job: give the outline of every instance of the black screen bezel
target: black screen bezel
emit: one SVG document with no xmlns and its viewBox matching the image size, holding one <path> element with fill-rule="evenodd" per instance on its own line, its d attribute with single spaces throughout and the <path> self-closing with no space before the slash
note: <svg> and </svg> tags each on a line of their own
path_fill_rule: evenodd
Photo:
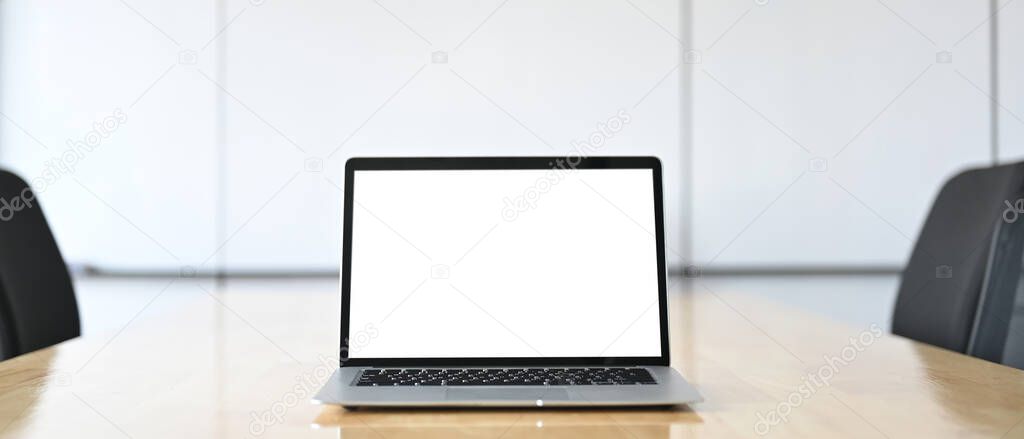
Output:
<svg viewBox="0 0 1024 439">
<path fill-rule="evenodd" d="M 666 268 L 664 229 L 662 171 L 660 160 L 655 157 L 569 157 L 481 157 L 351 158 L 346 161 L 345 170 L 341 283 L 341 321 L 340 366 L 410 367 L 519 366 L 549 365 L 554 366 L 594 366 L 598 365 L 617 366 L 641 365 L 668 366 L 670 362 L 668 335 Z M 654 357 L 489 357 L 479 358 L 457 357 L 425 358 L 348 358 L 349 316 L 350 299 L 352 224 L 354 177 L 356 171 L 383 170 L 427 170 L 554 169 L 556 163 L 577 162 L 576 169 L 651 169 L 652 173 L 655 214 L 655 231 L 657 258 L 661 355 Z"/>
</svg>

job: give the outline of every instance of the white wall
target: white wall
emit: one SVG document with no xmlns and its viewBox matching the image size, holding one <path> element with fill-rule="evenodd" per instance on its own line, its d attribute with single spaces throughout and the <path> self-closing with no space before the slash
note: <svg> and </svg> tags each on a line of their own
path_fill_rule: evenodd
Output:
<svg viewBox="0 0 1024 439">
<path fill-rule="evenodd" d="M 281 186 L 286 188 L 225 248 L 229 268 L 331 268 L 337 265 L 342 169 L 347 157 L 386 155 L 546 155 L 569 153 L 572 141 L 585 139 L 603 122 L 625 109 L 634 120 L 602 148 L 600 154 L 657 154 L 668 167 L 669 217 L 678 218 L 680 115 L 678 78 L 658 82 L 678 64 L 679 43 L 626 2 L 469 1 L 437 3 L 403 1 L 373 2 L 269 2 L 257 8 L 242 0 L 228 1 L 228 16 L 245 11 L 226 33 L 227 59 L 226 88 L 283 134 L 279 134 L 253 114 L 231 101 L 228 115 L 228 229 L 244 224 Z M 671 0 L 636 3 L 666 28 L 679 29 L 679 10 Z M 304 159 L 324 160 L 324 172 L 303 172 Z M 447 63 L 432 63 L 434 51 L 447 52 Z M 676 243 L 680 224 L 673 219 L 669 239 Z"/>
<path fill-rule="evenodd" d="M 1024 5 L 1008 0 L 1002 0 L 998 2 L 1001 8 L 999 14 L 999 39 L 998 43 L 1000 76 L 999 90 L 996 107 L 999 125 L 1000 160 L 1004 162 L 1024 160 L 1024 83 L 1021 79 L 1024 71 Z"/>
<path fill-rule="evenodd" d="M 905 261 L 927 210 L 942 181 L 961 168 L 991 162 L 988 101 L 972 84 L 986 91 L 989 87 L 988 2 L 925 1 L 897 0 L 858 2 L 807 0 L 771 0 L 759 2 L 732 0 L 694 0 L 694 32 L 697 47 L 703 50 L 702 63 L 693 67 L 694 246 L 696 258 L 717 267 L 802 265 L 807 266 L 899 266 Z M 937 52 L 951 51 L 952 63 L 937 63 Z M 827 172 L 811 172 L 811 163 L 817 163 Z"/>
<path fill-rule="evenodd" d="M 0 161 L 34 184 L 67 260 L 133 270 L 159 269 L 177 271 L 180 265 L 197 265 L 214 250 L 215 180 L 215 127 L 214 88 L 190 69 L 176 63 L 180 48 L 203 44 L 215 28 L 207 1 L 157 2 L 130 1 L 136 12 L 116 0 L 40 2 L 26 1 L 0 1 L 0 131 Z M 75 165 L 66 171 L 54 171 L 56 160 L 72 148 L 67 141 L 85 140 L 94 127 L 119 109 L 125 119 L 91 150 L 80 155 L 67 152 L 67 160 Z M 49 183 L 39 184 L 45 176 L 52 176 Z M 139 14 L 152 18 L 154 25 L 148 23 Z M 153 26 L 160 28 L 173 38 L 166 37 Z M 210 58 L 201 57 L 204 66 Z"/>
<path fill-rule="evenodd" d="M 167 68 L 171 69 L 129 113 L 129 121 L 73 174 L 129 219 L 121 218 L 69 180 L 41 194 L 61 245 L 69 259 L 110 268 L 153 269 L 202 264 L 215 249 L 224 245 L 205 267 L 221 263 L 230 270 L 332 270 L 338 265 L 341 169 L 346 158 L 356 155 L 562 155 L 620 110 L 630 112 L 633 122 L 608 142 L 600 154 L 659 154 L 667 168 L 669 240 L 679 242 L 680 112 L 678 71 L 680 14 L 677 3 L 668 0 L 625 2 L 464 1 L 441 4 L 414 2 L 254 2 L 244 1 L 169 3 L 150 0 L 127 0 L 138 13 L 115 0 L 87 0 L 42 6 L 28 1 L 5 1 L 0 7 L 4 22 L 0 109 L 54 146 L 87 129 L 92 120 L 117 107 L 124 108 Z M 9 123 L 1 124 L 0 159 L 29 177 L 49 153 L 36 150 L 31 140 Z M 176 64 L 180 50 L 196 50 L 198 64 Z M 448 52 L 448 63 L 431 63 L 434 51 Z M 224 205 L 217 206 L 217 183 L 224 182 Z"/>
<path fill-rule="evenodd" d="M 896 266 L 903 263 L 940 182 L 960 168 L 990 162 L 988 2 L 901 0 L 858 2 L 799 0 L 618 0 L 546 2 L 540 0 L 420 2 L 388 0 L 343 2 L 94 0 L 37 2 L 9 0 L 0 3 L 0 112 L 0 162 L 29 178 L 39 175 L 68 139 L 82 139 L 95 123 L 120 107 L 128 120 L 41 195 L 62 250 L 71 261 L 114 269 L 177 270 L 183 265 L 234 270 L 333 270 L 338 262 L 341 169 L 346 158 L 357 155 L 419 155 L 562 154 L 622 108 L 634 121 L 601 150 L 607 154 L 657 154 L 665 164 L 669 247 L 710 266 Z M 1003 10 L 1001 103 L 1021 117 L 1019 27 L 1023 6 L 1010 4 Z M 1000 113 L 1003 159 L 1024 154 L 1024 125 L 1004 111 Z M 811 159 L 824 158 L 827 172 L 810 172 Z M 435 51 L 447 51 L 448 63 L 430 62 Z M 179 56 L 193 50 L 197 63 L 179 63 Z M 936 63 L 940 51 L 951 51 L 952 63 Z M 688 65 L 680 54 L 691 49 Z"/>
</svg>

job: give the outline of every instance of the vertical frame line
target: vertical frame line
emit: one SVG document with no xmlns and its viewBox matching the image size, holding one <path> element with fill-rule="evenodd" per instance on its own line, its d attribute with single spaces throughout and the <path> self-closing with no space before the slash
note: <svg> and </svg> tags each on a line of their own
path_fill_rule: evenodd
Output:
<svg viewBox="0 0 1024 439">
<path fill-rule="evenodd" d="M 999 165 L 1000 144 L 999 103 L 999 80 L 1000 76 L 999 71 L 1000 66 L 999 59 L 999 9 L 998 0 L 989 0 L 991 19 L 989 27 L 990 47 L 989 53 L 990 59 L 990 94 L 992 98 L 989 103 L 990 116 L 991 154 L 992 166 Z"/>
<path fill-rule="evenodd" d="M 216 248 L 227 239 L 227 134 L 227 96 L 223 93 L 217 92 L 215 106 L 216 110 L 215 135 L 216 160 L 215 179 L 216 192 L 214 248 Z M 219 84 L 227 87 L 227 80 L 226 76 L 228 40 L 229 36 L 226 33 L 215 40 L 215 71 L 214 75 Z M 219 290 L 224 286 L 226 275 L 227 253 L 229 249 L 225 248 L 218 252 L 214 261 L 215 266 L 214 270 L 215 288 Z M 217 29 L 223 29 L 227 22 L 227 0 L 215 0 L 214 22 Z"/>
<path fill-rule="evenodd" d="M 679 238 L 678 246 L 684 260 L 678 262 L 684 266 L 678 268 L 685 271 L 688 260 L 693 260 L 693 175 L 693 102 L 692 65 L 685 62 L 686 47 L 681 47 L 680 59 L 684 61 L 680 70 L 680 109 L 681 113 L 680 130 L 680 187 Z M 681 39 L 693 46 L 693 0 L 682 0 L 680 8 Z"/>
</svg>

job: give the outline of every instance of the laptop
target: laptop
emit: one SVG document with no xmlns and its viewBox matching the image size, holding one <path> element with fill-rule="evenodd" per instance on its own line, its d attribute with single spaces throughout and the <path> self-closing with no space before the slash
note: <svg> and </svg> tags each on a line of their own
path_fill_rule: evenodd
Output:
<svg viewBox="0 0 1024 439">
<path fill-rule="evenodd" d="M 474 406 L 540 407 L 577 406 L 669 406 L 702 401 L 700 395 L 670 364 L 666 289 L 661 164 L 655 157 L 566 157 L 352 158 L 345 166 L 339 366 L 315 397 L 313 402 L 351 407 Z"/>
</svg>

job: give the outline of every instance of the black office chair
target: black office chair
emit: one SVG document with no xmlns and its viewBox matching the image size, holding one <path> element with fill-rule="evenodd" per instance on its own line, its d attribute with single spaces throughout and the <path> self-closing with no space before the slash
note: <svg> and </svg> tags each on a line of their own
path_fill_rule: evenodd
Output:
<svg viewBox="0 0 1024 439">
<path fill-rule="evenodd" d="M 893 316 L 892 333 L 944 348 L 997 361 L 993 356 L 984 356 L 977 350 L 980 345 L 992 350 L 995 344 L 1006 345 L 1006 336 L 1000 341 L 992 326 L 996 321 L 994 315 L 980 310 L 992 310 L 993 300 L 1006 301 L 1006 289 L 1010 278 L 1017 279 L 1021 273 L 1021 249 L 1024 243 L 1015 241 L 1013 246 L 1004 244 L 998 258 L 993 253 L 993 238 L 1003 235 L 1006 242 L 1015 231 L 1024 239 L 1024 232 L 1017 227 L 1002 227 L 1004 213 L 1011 220 L 1014 214 L 1020 215 L 1018 222 L 1024 223 L 1024 213 L 1013 209 L 1007 210 L 1007 200 L 1012 204 L 1024 195 L 1024 162 L 966 171 L 950 179 L 943 187 L 933 204 L 903 275 Z M 999 265 L 994 277 L 988 267 Z M 995 288 L 999 293 L 984 294 Z M 1003 262 L 994 265 L 996 258 Z"/>
<path fill-rule="evenodd" d="M 0 169 L 0 359 L 5 359 L 43 348 L 80 335 L 80 323 L 77 304 L 68 272 L 37 200 L 26 182 L 12 173 Z"/>
</svg>

